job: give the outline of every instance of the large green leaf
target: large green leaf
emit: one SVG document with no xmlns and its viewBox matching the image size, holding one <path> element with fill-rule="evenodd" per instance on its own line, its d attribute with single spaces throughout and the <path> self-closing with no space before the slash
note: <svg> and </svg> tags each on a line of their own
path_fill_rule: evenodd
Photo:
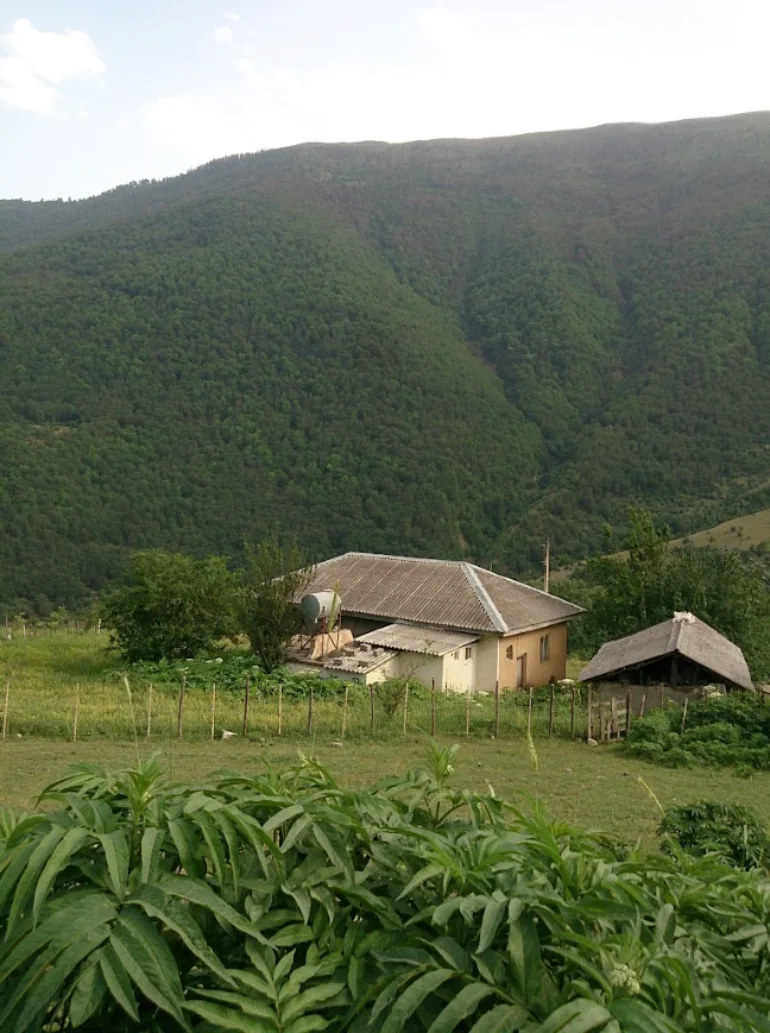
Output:
<svg viewBox="0 0 770 1033">
<path fill-rule="evenodd" d="M 160 924 L 177 935 L 191 952 L 226 984 L 234 985 L 222 962 L 208 943 L 199 926 L 184 907 L 157 887 L 144 884 L 129 899 L 129 903 L 137 905 L 150 917 L 157 919 Z"/>
<path fill-rule="evenodd" d="M 151 1002 L 174 1017 L 181 1025 L 187 1025 L 182 1012 L 184 997 L 175 960 L 168 946 L 150 921 L 143 916 L 134 906 L 124 909 L 112 932 L 110 943 L 129 977 L 141 993 Z"/>
<path fill-rule="evenodd" d="M 99 964 L 98 951 L 92 962 L 82 973 L 77 981 L 69 1003 L 69 1022 L 75 1027 L 83 1025 L 100 1009 L 108 992 L 108 988 Z"/>
<path fill-rule="evenodd" d="M 203 881 L 189 877 L 166 873 L 158 881 L 158 886 L 168 895 L 202 907 L 237 929 L 250 935 L 254 935 L 256 930 L 253 925 L 218 895 Z"/>
<path fill-rule="evenodd" d="M 160 854 L 165 836 L 165 830 L 158 828 L 151 827 L 144 830 L 140 850 L 141 854 L 141 881 L 147 883 L 155 880 L 158 874 L 158 866 Z"/>
<path fill-rule="evenodd" d="M 482 920 L 477 953 L 482 953 L 490 947 L 504 918 L 508 905 L 508 901 L 504 899 L 492 899 L 486 906 Z"/>
<path fill-rule="evenodd" d="M 136 999 L 127 973 L 120 959 L 111 944 L 107 944 L 99 953 L 99 964 L 107 987 L 114 1000 L 134 1022 L 140 1021 Z"/>
<path fill-rule="evenodd" d="M 97 838 L 102 846 L 106 860 L 109 882 L 117 899 L 122 901 L 126 893 L 130 859 L 128 839 L 126 833 L 122 830 L 116 830 L 110 833 L 97 835 Z"/>
<path fill-rule="evenodd" d="M 540 1027 L 539 1033 L 593 1033 L 593 1031 L 605 1030 L 614 1018 L 607 1009 L 591 1001 L 581 998 L 564 1005 L 551 1014 Z"/>
<path fill-rule="evenodd" d="M 379 1033 L 399 1033 L 403 1028 L 406 1022 L 427 997 L 449 980 L 456 977 L 457 972 L 447 969 L 437 969 L 422 975 L 411 983 L 395 1001 L 389 1011 L 387 1016 L 380 1029 Z"/>
<path fill-rule="evenodd" d="M 482 1001 L 494 992 L 493 988 L 483 983 L 477 983 L 467 984 L 444 1008 L 431 1025 L 427 1033 L 453 1033 L 460 1023 L 472 1016 Z"/>
<path fill-rule="evenodd" d="M 53 1001 L 59 997 L 62 989 L 71 974 L 80 962 L 105 942 L 110 933 L 110 927 L 106 925 L 93 929 L 61 952 L 53 964 L 47 966 L 39 979 L 25 993 L 23 1007 L 14 1025 L 14 1033 L 26 1033 L 27 1029 L 37 1024 Z"/>
<path fill-rule="evenodd" d="M 6 940 L 8 940 L 13 929 L 27 903 L 40 874 L 59 843 L 66 834 L 66 829 L 56 824 L 42 837 L 33 850 L 17 884 L 6 925 Z"/>
<path fill-rule="evenodd" d="M 278 1025 L 253 1017 L 233 1008 L 207 1001 L 191 1001 L 184 1004 L 186 1009 L 205 1020 L 209 1028 L 227 1031 L 231 1033 L 278 1033 Z"/>
<path fill-rule="evenodd" d="M 529 1013 L 519 1005 L 499 1005 L 484 1014 L 476 1021 L 469 1033 L 515 1033 L 523 1028 L 529 1017 Z"/>
<path fill-rule="evenodd" d="M 286 1024 L 303 1015 L 311 1013 L 331 1000 L 339 996 L 346 988 L 346 983 L 337 982 L 315 985 L 293 997 L 281 1011 L 281 1022 Z"/>
</svg>

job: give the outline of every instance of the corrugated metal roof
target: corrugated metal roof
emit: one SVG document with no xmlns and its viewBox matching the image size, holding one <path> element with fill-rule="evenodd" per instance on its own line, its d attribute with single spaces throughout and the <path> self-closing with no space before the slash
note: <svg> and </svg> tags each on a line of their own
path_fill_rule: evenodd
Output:
<svg viewBox="0 0 770 1033">
<path fill-rule="evenodd" d="M 461 630 L 506 634 L 559 623 L 583 611 L 580 607 L 513 580 L 464 562 L 350 552 L 317 565 L 311 582 L 304 592 L 338 590 L 343 611 L 368 617 Z"/>
<path fill-rule="evenodd" d="M 421 653 L 440 657 L 478 641 L 479 635 L 450 631 L 418 625 L 407 625 L 395 623 L 360 636 L 357 641 L 368 643 L 394 650 Z"/>
<path fill-rule="evenodd" d="M 666 621 L 635 634 L 604 644 L 579 675 L 579 681 L 598 680 L 676 653 L 706 669 L 724 681 L 749 690 L 753 688 L 749 670 L 741 649 L 691 613 L 680 613 Z"/>
</svg>

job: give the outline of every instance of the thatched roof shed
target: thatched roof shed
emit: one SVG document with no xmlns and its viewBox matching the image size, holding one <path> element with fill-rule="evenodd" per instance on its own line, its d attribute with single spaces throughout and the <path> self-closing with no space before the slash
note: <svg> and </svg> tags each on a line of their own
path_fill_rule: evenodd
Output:
<svg viewBox="0 0 770 1033">
<path fill-rule="evenodd" d="M 655 680 L 686 684 L 721 682 L 733 687 L 754 690 L 747 663 L 741 650 L 717 631 L 690 613 L 680 612 L 668 620 L 635 634 L 604 644 L 580 674 L 580 682 L 610 681 L 619 679 L 649 681 Z"/>
</svg>

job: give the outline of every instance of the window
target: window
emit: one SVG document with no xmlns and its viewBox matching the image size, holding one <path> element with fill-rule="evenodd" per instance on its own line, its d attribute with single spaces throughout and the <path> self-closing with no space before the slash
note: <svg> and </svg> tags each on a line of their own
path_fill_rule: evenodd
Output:
<svg viewBox="0 0 770 1033">
<path fill-rule="evenodd" d="M 506 649 L 505 655 L 507 660 L 513 660 L 513 645 L 509 645 Z"/>
<path fill-rule="evenodd" d="M 453 660 L 457 661 L 459 658 L 459 651 L 455 651 L 453 654 Z"/>
<path fill-rule="evenodd" d="M 540 637 L 540 662 L 542 663 L 550 660 L 550 635 L 547 634 Z"/>
<path fill-rule="evenodd" d="M 465 659 L 467 660 L 471 659 L 472 655 L 472 647 L 469 646 L 465 648 Z"/>
</svg>

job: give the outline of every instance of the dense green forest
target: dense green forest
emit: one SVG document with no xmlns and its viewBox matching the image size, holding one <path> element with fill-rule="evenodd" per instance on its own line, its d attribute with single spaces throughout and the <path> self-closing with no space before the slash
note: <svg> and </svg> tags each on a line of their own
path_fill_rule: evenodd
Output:
<svg viewBox="0 0 770 1033">
<path fill-rule="evenodd" d="M 560 557 L 579 556 L 600 545 L 606 520 L 621 528 L 630 502 L 642 501 L 678 535 L 770 502 L 770 113 L 656 126 L 619 126 L 507 139 L 408 144 L 312 145 L 223 159 L 171 180 L 133 184 L 81 202 L 0 201 L 0 601 L 7 607 L 73 605 L 119 573 L 133 548 L 156 547 L 241 558 L 244 539 L 295 536 L 314 559 L 350 548 L 471 558 L 505 572 L 525 573 L 535 567 L 546 534 Z"/>
</svg>

